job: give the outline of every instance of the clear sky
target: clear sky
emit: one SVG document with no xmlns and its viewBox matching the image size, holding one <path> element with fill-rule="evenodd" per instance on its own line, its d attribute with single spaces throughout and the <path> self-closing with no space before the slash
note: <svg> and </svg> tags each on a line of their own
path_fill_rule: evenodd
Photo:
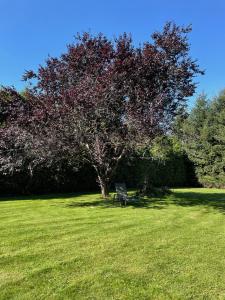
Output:
<svg viewBox="0 0 225 300">
<path fill-rule="evenodd" d="M 113 0 L 109 1 L 96 0 L 0 0 L 0 85 L 12 85 L 21 90 L 25 86 L 21 79 L 25 69 L 32 69 L 36 70 L 39 64 L 43 64 L 48 55 L 57 56 L 66 50 L 66 45 L 74 41 L 74 36 L 78 32 L 89 31 L 93 33 L 102 32 L 110 37 L 126 31 L 131 33 L 136 44 L 149 40 L 151 33 L 156 30 L 160 30 L 165 22 L 169 20 L 181 25 L 187 25 L 191 23 L 194 31 L 190 34 L 191 52 L 192 58 L 197 58 L 200 65 L 207 72 L 204 76 L 196 79 L 199 83 L 197 93 L 204 91 L 210 96 L 216 95 L 221 89 L 225 88 L 225 0 L 188 0 L 184 1 L 172 0 Z M 189 102 L 190 106 L 194 101 L 192 97 Z"/>
</svg>

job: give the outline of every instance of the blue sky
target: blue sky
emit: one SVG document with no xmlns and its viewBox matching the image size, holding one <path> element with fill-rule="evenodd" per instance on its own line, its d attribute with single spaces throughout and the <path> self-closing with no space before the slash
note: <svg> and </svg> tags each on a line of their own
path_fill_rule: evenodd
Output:
<svg viewBox="0 0 225 300">
<path fill-rule="evenodd" d="M 36 70 L 39 64 L 43 64 L 48 55 L 57 56 L 66 50 L 66 45 L 73 42 L 76 32 L 89 31 L 93 33 L 102 32 L 111 37 L 125 31 L 132 33 L 135 43 L 137 44 L 149 39 L 152 32 L 161 29 L 166 20 L 171 20 L 181 25 L 187 25 L 191 23 L 194 31 L 190 34 L 191 52 L 192 58 L 197 58 L 201 68 L 206 70 L 206 75 L 196 79 L 199 83 L 197 93 L 204 91 L 211 97 L 217 94 L 221 89 L 225 88 L 225 0 L 219 0 L 192 0 L 186 1 L 170 0 L 119 0 L 106 1 L 100 0 L 90 1 L 84 0 L 0 0 L 0 84 L 7 85 L 12 85 L 21 90 L 25 86 L 21 79 L 25 69 L 32 69 Z M 190 106 L 194 102 L 195 96 L 189 100 Z"/>
</svg>

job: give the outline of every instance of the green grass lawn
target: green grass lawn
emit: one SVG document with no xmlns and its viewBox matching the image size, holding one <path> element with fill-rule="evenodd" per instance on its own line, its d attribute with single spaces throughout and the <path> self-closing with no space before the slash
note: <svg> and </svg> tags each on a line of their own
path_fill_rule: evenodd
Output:
<svg viewBox="0 0 225 300">
<path fill-rule="evenodd" d="M 162 199 L 150 199 L 137 205 L 128 206 L 124 208 L 114 205 L 108 201 L 101 200 L 97 194 L 73 196 L 40 196 L 25 198 L 0 199 L 0 299 L 144 299 L 225 299 L 225 190 L 207 189 L 175 189 L 172 194 Z"/>
</svg>

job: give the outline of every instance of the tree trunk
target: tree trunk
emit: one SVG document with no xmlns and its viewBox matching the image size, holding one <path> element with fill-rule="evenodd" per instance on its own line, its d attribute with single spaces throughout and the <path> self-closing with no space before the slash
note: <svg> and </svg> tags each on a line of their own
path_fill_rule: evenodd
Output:
<svg viewBox="0 0 225 300">
<path fill-rule="evenodd" d="M 103 178 L 99 176 L 98 175 L 98 179 L 101 190 L 101 193 L 103 198 L 107 198 L 109 195 L 109 185 L 107 181 L 108 180 L 106 180 Z"/>
<path fill-rule="evenodd" d="M 28 167 L 28 175 L 29 173 L 28 177 L 29 176 L 27 181 L 25 185 L 24 186 L 23 190 L 23 194 L 30 194 L 30 188 L 32 184 L 33 176 L 33 170 L 30 164 Z"/>
</svg>

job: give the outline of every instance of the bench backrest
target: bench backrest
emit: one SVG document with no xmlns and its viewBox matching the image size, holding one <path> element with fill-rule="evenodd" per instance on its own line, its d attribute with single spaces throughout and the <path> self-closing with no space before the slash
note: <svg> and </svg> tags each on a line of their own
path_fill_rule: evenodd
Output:
<svg viewBox="0 0 225 300">
<path fill-rule="evenodd" d="M 127 195 L 127 189 L 125 183 L 116 183 L 115 186 L 117 194 L 119 197 L 126 197 Z"/>
</svg>

